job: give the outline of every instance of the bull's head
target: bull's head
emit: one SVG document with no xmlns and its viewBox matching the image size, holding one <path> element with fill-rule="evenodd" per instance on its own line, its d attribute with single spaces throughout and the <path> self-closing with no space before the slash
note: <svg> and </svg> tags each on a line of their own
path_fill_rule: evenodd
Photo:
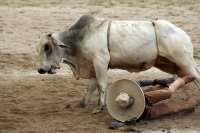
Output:
<svg viewBox="0 0 200 133">
<path fill-rule="evenodd" d="M 59 69 L 61 67 L 63 56 L 64 53 L 63 48 L 70 48 L 69 46 L 65 45 L 62 43 L 51 34 L 43 34 L 40 38 L 40 39 L 36 48 L 37 48 L 37 52 L 39 53 L 38 62 L 38 73 L 43 74 L 47 73 L 50 74 L 54 74 L 56 73 L 55 69 Z"/>
</svg>

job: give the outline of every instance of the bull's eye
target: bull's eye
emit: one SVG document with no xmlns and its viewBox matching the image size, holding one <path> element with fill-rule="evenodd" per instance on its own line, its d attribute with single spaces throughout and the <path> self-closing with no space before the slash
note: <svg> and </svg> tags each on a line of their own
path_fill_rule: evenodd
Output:
<svg viewBox="0 0 200 133">
<path fill-rule="evenodd" d="M 44 47 L 44 51 L 48 51 L 50 49 L 50 45 L 49 44 L 45 44 Z"/>
</svg>

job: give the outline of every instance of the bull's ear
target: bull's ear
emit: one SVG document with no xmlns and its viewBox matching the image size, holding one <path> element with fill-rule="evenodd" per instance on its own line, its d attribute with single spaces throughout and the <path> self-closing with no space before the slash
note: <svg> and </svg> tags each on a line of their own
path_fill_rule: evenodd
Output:
<svg viewBox="0 0 200 133">
<path fill-rule="evenodd" d="M 50 37 L 53 35 L 51 34 L 46 35 L 49 37 Z"/>
<path fill-rule="evenodd" d="M 56 38 L 52 36 L 51 35 L 51 39 L 53 43 L 62 48 L 66 48 L 69 49 L 71 47 L 67 45 L 66 45 L 60 41 Z"/>
</svg>

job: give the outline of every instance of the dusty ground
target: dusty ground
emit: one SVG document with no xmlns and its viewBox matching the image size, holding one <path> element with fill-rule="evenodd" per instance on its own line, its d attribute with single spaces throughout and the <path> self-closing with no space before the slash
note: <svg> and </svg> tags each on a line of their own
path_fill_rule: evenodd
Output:
<svg viewBox="0 0 200 133">
<path fill-rule="evenodd" d="M 63 0 L 33 0 L 8 0 L 4 1 L 0 1 L 0 113 L 0 133 L 50 133 L 83 132 L 124 132 L 109 130 L 108 125 L 111 119 L 106 107 L 102 113 L 94 115 L 90 114 L 96 105 L 98 96 L 97 91 L 93 95 L 87 107 L 84 109 L 73 108 L 73 106 L 80 101 L 85 94 L 88 80 L 80 80 L 76 81 L 73 76 L 71 71 L 67 65 L 63 65 L 56 75 L 39 75 L 37 72 L 36 59 L 37 53 L 35 47 L 40 35 L 44 32 L 52 33 L 67 29 L 73 25 L 83 14 L 92 14 L 98 17 L 113 20 L 119 19 L 122 20 L 149 20 L 156 18 L 168 20 L 181 28 L 191 37 L 195 49 L 194 56 L 195 62 L 200 70 L 200 33 L 199 29 L 200 15 L 200 2 L 196 1 L 173 0 L 169 1 L 149 1 L 145 0 L 125 1 L 113 1 L 77 0 L 76 2 Z M 145 122 L 138 123 L 138 129 L 144 132 L 200 132 L 199 122 L 200 120 L 200 108 L 198 105 L 195 112 L 186 116 L 172 115 Z M 122 78 L 126 78 L 134 80 L 153 77 L 154 78 L 162 78 L 172 76 L 168 74 L 152 67 L 150 70 L 138 73 L 130 73 L 120 70 L 109 70 L 108 87 L 115 81 Z M 195 96 L 200 96 L 198 89 L 194 83 L 190 83 L 183 88 L 177 91 L 170 101 L 180 100 L 184 98 Z"/>
</svg>

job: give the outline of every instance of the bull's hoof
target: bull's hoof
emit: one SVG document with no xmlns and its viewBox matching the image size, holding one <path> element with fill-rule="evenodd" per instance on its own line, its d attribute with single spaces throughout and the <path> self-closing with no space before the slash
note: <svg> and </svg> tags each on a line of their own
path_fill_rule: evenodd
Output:
<svg viewBox="0 0 200 133">
<path fill-rule="evenodd" d="M 96 114 L 101 112 L 103 109 L 103 108 L 99 109 L 95 109 L 92 113 L 92 114 Z"/>
<path fill-rule="evenodd" d="M 85 108 L 86 106 L 86 105 L 82 103 L 77 103 L 79 104 L 74 105 L 74 108 Z"/>
</svg>

